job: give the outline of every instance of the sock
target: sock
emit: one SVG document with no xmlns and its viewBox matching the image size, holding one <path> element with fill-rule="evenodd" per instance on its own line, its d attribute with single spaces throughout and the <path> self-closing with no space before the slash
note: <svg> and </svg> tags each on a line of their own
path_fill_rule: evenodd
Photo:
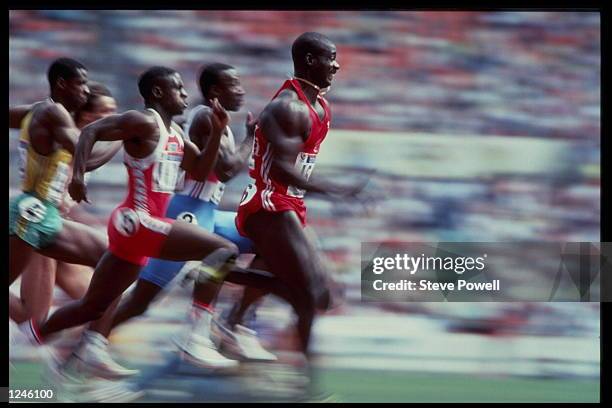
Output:
<svg viewBox="0 0 612 408">
<path fill-rule="evenodd" d="M 203 310 L 208 312 L 211 314 L 215 313 L 214 312 L 214 307 L 210 304 L 199 301 L 194 300 L 192 304 L 193 308 L 197 310 Z"/>
<path fill-rule="evenodd" d="M 199 332 L 204 331 L 207 333 L 210 333 L 214 309 L 210 305 L 195 301 L 194 300 L 192 309 L 193 317 L 193 329 L 199 331 Z"/>
</svg>

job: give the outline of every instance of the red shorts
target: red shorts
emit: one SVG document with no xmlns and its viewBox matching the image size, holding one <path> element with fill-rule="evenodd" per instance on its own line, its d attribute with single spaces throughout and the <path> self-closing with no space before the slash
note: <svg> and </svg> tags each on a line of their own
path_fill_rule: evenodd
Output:
<svg viewBox="0 0 612 408">
<path fill-rule="evenodd" d="M 302 199 L 275 193 L 267 195 L 261 190 L 258 191 L 252 183 L 246 189 L 244 193 L 240 204 L 237 211 L 236 222 L 236 226 L 239 233 L 243 236 L 247 237 L 244 227 L 247 219 L 250 215 L 260 211 L 278 212 L 289 211 L 294 211 L 297 215 L 303 227 L 306 227 L 306 208 Z"/>
<path fill-rule="evenodd" d="M 151 216 L 146 212 L 133 209 L 129 207 L 118 207 L 112 213 L 107 227 L 109 242 L 109 251 L 119 258 L 134 264 L 142 266 L 146 265 L 149 257 L 158 258 L 161 249 L 171 229 L 174 220 L 169 218 Z"/>
</svg>

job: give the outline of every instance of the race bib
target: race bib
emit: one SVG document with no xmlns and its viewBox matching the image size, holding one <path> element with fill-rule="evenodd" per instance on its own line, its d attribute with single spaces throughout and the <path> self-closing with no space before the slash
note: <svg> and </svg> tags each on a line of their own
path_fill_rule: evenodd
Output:
<svg viewBox="0 0 612 408">
<path fill-rule="evenodd" d="M 25 140 L 24 142 L 23 140 L 19 142 L 18 150 L 19 158 L 19 176 L 21 180 L 23 180 L 25 175 L 25 171 L 27 160 L 27 150 L 29 145 Z"/>
<path fill-rule="evenodd" d="M 161 160 L 155 163 L 153 173 L 153 191 L 158 192 L 172 193 L 178 188 L 180 188 L 179 184 L 183 182 L 184 178 L 184 173 L 180 167 L 180 165 L 182 158 L 178 155 L 171 155 L 164 152 L 161 156 Z"/>
<path fill-rule="evenodd" d="M 191 224 L 198 225 L 198 221 L 196 216 L 194 213 L 190 212 L 181 212 L 176 218 L 177 220 L 181 220 Z"/>
<path fill-rule="evenodd" d="M 46 214 L 47 210 L 45 206 L 38 198 L 29 196 L 25 198 L 19 202 L 18 207 L 20 216 L 26 220 L 33 223 L 37 223 L 41 222 L 44 218 Z"/>
<path fill-rule="evenodd" d="M 316 158 L 316 154 L 313 154 L 301 152 L 298 156 L 296 160 L 295 167 L 300 173 L 304 179 L 309 180 L 315 165 Z M 294 197 L 300 198 L 304 198 L 305 190 L 292 186 L 288 186 L 287 191 L 287 195 Z"/>
<path fill-rule="evenodd" d="M 71 167 L 67 164 L 61 162 L 57 164 L 57 168 L 55 174 L 53 178 L 49 183 L 48 192 L 46 199 L 49 201 L 58 205 L 61 205 L 69 178 L 71 171 Z"/>
</svg>

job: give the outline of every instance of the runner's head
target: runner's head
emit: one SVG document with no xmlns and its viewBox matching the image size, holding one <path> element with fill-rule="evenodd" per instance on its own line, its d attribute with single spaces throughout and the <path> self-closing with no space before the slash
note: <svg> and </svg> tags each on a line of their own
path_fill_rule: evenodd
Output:
<svg viewBox="0 0 612 408">
<path fill-rule="evenodd" d="M 220 103 L 226 110 L 233 111 L 238 111 L 244 103 L 245 91 L 241 84 L 239 76 L 235 68 L 229 65 L 221 63 L 213 63 L 202 68 L 199 78 L 199 85 L 202 95 L 205 100 L 211 100 L 217 98 Z"/>
<path fill-rule="evenodd" d="M 90 92 L 88 99 L 85 105 L 80 108 L 76 113 L 75 117 L 77 126 L 81 128 L 99 119 L 107 116 L 116 113 L 117 109 L 117 104 L 110 91 L 106 86 L 96 82 L 90 81 L 88 85 Z"/>
<path fill-rule="evenodd" d="M 336 72 L 339 70 L 340 66 L 336 60 L 336 47 L 330 39 L 320 33 L 312 32 L 306 32 L 298 37 L 294 42 L 292 46 L 292 57 L 294 65 L 294 71 L 296 76 L 307 80 L 322 88 L 326 88 L 330 86 Z"/>
<path fill-rule="evenodd" d="M 77 110 L 87 102 L 89 91 L 87 83 L 87 70 L 84 65 L 74 59 L 66 58 L 59 58 L 52 63 L 49 68 L 47 74 L 52 98 L 57 102 L 61 103 L 70 111 Z"/>
<path fill-rule="evenodd" d="M 187 99 L 188 95 L 184 87 L 184 84 L 180 75 L 177 71 L 167 67 L 155 66 L 144 72 L 140 77 L 138 83 L 138 87 L 147 107 L 152 107 L 158 109 L 162 109 L 167 113 L 173 116 L 182 114 L 187 106 Z"/>
</svg>

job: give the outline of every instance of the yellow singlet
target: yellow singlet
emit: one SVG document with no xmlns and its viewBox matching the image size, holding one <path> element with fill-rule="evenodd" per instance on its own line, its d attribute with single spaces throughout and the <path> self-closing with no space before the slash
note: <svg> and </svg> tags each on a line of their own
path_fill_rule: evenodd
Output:
<svg viewBox="0 0 612 408">
<path fill-rule="evenodd" d="M 61 205 L 66 190 L 67 184 L 70 179 L 72 155 L 65 148 L 60 148 L 51 154 L 47 156 L 40 155 L 32 148 L 28 131 L 32 115 L 30 111 L 23 120 L 21 126 L 21 130 L 18 149 L 19 153 L 20 167 L 20 175 L 22 179 L 22 188 L 23 192 L 30 193 L 47 202 L 57 207 Z"/>
</svg>

